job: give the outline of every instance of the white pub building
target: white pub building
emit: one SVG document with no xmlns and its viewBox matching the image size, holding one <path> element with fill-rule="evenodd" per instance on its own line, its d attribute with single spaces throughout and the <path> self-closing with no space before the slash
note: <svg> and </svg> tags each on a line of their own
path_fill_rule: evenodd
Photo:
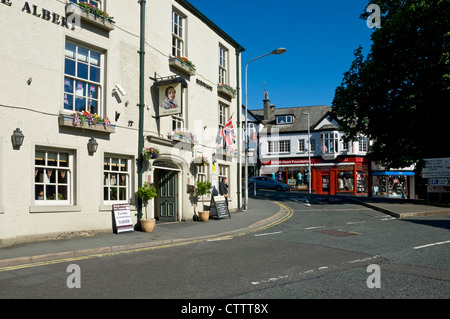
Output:
<svg viewBox="0 0 450 319">
<path fill-rule="evenodd" d="M 1 36 L 0 71 L 0 244 L 17 243 L 32 237 L 49 237 L 69 233 L 112 230 L 112 208 L 114 204 L 129 203 L 134 223 L 139 209 L 135 194 L 140 183 L 150 183 L 156 187 L 158 195 L 148 206 L 149 217 L 169 221 L 191 220 L 194 215 L 193 185 L 199 180 L 209 180 L 217 189 L 220 177 L 228 177 L 230 210 L 238 210 L 241 195 L 239 187 L 240 173 L 235 144 L 225 148 L 218 143 L 218 134 L 230 117 L 237 133 L 239 122 L 241 99 L 241 53 L 245 49 L 186 0 L 119 1 L 114 0 L 0 0 L 0 32 Z M 143 149 L 152 149 L 154 158 L 139 163 Z M 200 158 L 209 165 L 197 165 Z M 209 196 L 203 200 L 209 204 Z"/>
</svg>

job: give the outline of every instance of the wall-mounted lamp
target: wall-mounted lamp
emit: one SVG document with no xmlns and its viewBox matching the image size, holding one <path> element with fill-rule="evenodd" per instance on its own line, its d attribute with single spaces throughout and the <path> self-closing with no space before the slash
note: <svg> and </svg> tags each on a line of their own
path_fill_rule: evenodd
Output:
<svg viewBox="0 0 450 319">
<path fill-rule="evenodd" d="M 98 146 L 98 142 L 93 138 L 91 138 L 88 143 L 87 145 L 88 149 L 88 152 L 91 154 L 95 153 L 97 150 Z"/>
<path fill-rule="evenodd" d="M 16 129 L 13 133 L 11 137 L 12 138 L 12 142 L 13 146 L 19 148 L 22 146 L 24 138 L 24 136 L 22 132 L 19 128 L 16 128 Z"/>
<path fill-rule="evenodd" d="M 127 93 L 120 84 L 117 84 L 113 90 L 113 93 L 118 93 L 123 96 L 127 95 Z"/>
</svg>

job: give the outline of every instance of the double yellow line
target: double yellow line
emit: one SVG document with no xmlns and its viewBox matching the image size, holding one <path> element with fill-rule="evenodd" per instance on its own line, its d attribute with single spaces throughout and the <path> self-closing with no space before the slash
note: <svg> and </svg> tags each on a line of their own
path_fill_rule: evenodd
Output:
<svg viewBox="0 0 450 319">
<path fill-rule="evenodd" d="M 274 201 L 275 203 L 287 212 L 280 218 L 268 224 L 251 230 L 225 236 L 211 237 L 207 237 L 199 239 L 190 240 L 177 243 L 164 244 L 157 246 L 146 247 L 123 250 L 112 252 L 108 252 L 72 257 L 57 259 L 46 261 L 29 263 L 17 265 L 2 267 L 0 268 L 0 272 L 16 270 L 62 263 L 66 263 L 88 259 L 119 255 L 161 249 L 174 247 L 187 245 L 201 242 L 213 239 L 217 240 L 247 235 L 247 234 L 261 231 L 275 226 L 282 223 L 292 217 L 294 212 L 288 207 L 278 202 Z"/>
</svg>

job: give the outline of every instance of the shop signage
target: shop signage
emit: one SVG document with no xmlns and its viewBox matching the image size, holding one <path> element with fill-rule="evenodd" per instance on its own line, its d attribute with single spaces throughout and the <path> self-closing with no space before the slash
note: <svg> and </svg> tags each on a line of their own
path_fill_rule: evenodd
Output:
<svg viewBox="0 0 450 319">
<path fill-rule="evenodd" d="M 79 24 L 79 15 L 74 13 L 70 15 L 66 19 L 65 15 L 62 15 L 55 13 L 43 8 L 40 8 L 36 5 L 32 4 L 30 5 L 26 0 L 22 7 L 21 11 L 50 22 L 59 25 L 68 29 L 75 30 L 75 25 Z M 2 4 L 12 7 L 13 3 L 13 0 L 0 0 Z"/>
<path fill-rule="evenodd" d="M 211 91 L 213 91 L 213 87 L 210 85 L 204 82 L 199 79 L 196 79 L 196 83 L 201 86 Z"/>
<path fill-rule="evenodd" d="M 425 166 L 422 170 L 422 177 L 425 178 L 445 178 L 450 177 L 450 158 L 434 158 L 432 159 L 425 159 Z"/>
<path fill-rule="evenodd" d="M 113 207 L 115 225 L 113 226 L 116 233 L 129 232 L 134 230 L 130 210 L 129 204 L 114 204 Z"/>
<path fill-rule="evenodd" d="M 213 196 L 211 197 L 210 210 L 210 217 L 216 216 L 217 218 L 218 219 L 226 217 L 232 218 L 231 217 L 226 200 L 227 199 L 223 196 Z"/>
</svg>

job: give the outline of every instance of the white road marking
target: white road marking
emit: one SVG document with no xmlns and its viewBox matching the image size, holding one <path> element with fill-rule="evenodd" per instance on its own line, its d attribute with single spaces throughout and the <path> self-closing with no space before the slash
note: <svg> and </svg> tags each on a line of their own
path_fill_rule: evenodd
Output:
<svg viewBox="0 0 450 319">
<path fill-rule="evenodd" d="M 445 244 L 450 243 L 450 239 L 449 241 L 438 242 L 430 244 L 419 246 L 414 247 L 413 249 L 419 249 L 433 246 Z"/>
<path fill-rule="evenodd" d="M 278 232 L 267 233 L 259 234 L 254 235 L 255 237 L 264 236 L 276 234 L 278 234 L 282 233 L 282 231 L 278 231 Z"/>
</svg>

